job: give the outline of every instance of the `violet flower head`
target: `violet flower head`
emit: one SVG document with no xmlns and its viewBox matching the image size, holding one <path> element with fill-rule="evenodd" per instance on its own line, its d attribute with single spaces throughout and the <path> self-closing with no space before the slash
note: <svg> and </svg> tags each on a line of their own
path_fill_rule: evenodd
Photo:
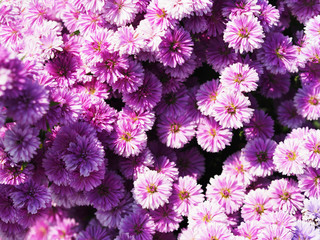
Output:
<svg viewBox="0 0 320 240">
<path fill-rule="evenodd" d="M 320 169 L 316 169 L 309 167 L 308 169 L 307 167 L 303 173 L 298 175 L 298 184 L 299 188 L 303 191 L 305 196 L 309 197 L 320 198 L 320 184 L 319 186 L 320 180 Z"/>
<path fill-rule="evenodd" d="M 262 48 L 258 50 L 257 56 L 261 63 L 265 66 L 267 70 L 274 74 L 284 74 L 288 71 L 289 72 L 296 72 L 297 70 L 296 64 L 297 58 L 297 52 L 296 48 L 292 44 L 292 39 L 280 33 L 274 32 L 276 33 L 271 33 L 267 36 Z"/>
<path fill-rule="evenodd" d="M 107 0 L 106 2 L 105 0 L 104 11 L 104 16 L 106 20 L 112 24 L 116 24 L 118 26 L 123 26 L 132 21 L 137 13 L 138 13 L 139 8 L 138 10 L 137 0 Z"/>
<path fill-rule="evenodd" d="M 308 120 L 315 120 L 319 119 L 320 115 L 320 86 L 310 87 L 307 86 L 299 89 L 294 98 L 294 106 L 296 107 L 298 114 L 307 119 Z"/>
<path fill-rule="evenodd" d="M 259 236 L 258 234 L 259 239 L 274 239 L 291 240 L 292 238 L 292 232 L 288 229 L 282 226 L 272 225 L 268 225 L 260 231 Z"/>
<path fill-rule="evenodd" d="M 304 206 L 302 210 L 302 219 L 305 221 L 310 223 L 316 227 L 319 227 L 320 223 L 320 213 L 319 215 L 320 205 L 319 198 L 316 198 L 310 197 L 310 199 L 307 199 L 307 197 L 304 201 Z"/>
<path fill-rule="evenodd" d="M 166 203 L 168 203 L 171 192 L 172 182 L 163 174 L 150 170 L 138 176 L 137 180 L 134 182 L 133 197 L 143 208 L 155 210 Z"/>
<path fill-rule="evenodd" d="M 281 104 L 279 106 L 277 111 L 278 115 L 278 120 L 281 124 L 290 128 L 296 128 L 301 127 L 305 120 L 302 116 L 297 113 L 297 110 L 294 104 L 293 100 L 288 100 L 281 102 Z"/>
<path fill-rule="evenodd" d="M 199 122 L 196 134 L 198 144 L 205 150 L 209 152 L 218 152 L 222 150 L 227 146 L 230 145 L 232 138 L 232 133 L 229 129 L 221 127 L 213 118 L 203 117 L 202 117 Z"/>
<path fill-rule="evenodd" d="M 249 98 L 245 96 L 241 93 L 236 91 L 231 90 L 227 90 L 222 92 L 218 96 L 214 108 L 214 118 L 222 127 L 227 128 L 235 128 L 235 129 L 243 127 L 243 123 L 248 123 L 253 114 L 253 109 L 249 108 L 250 104 Z"/>
<path fill-rule="evenodd" d="M 169 16 L 174 19 L 181 20 L 182 18 L 190 16 L 193 10 L 193 0 L 159 0 L 158 3 L 159 7 L 165 9 Z"/>
<path fill-rule="evenodd" d="M 237 16 L 244 15 L 256 15 L 258 14 L 260 9 L 260 5 L 257 4 L 257 0 L 234 0 L 236 1 L 230 0 L 228 0 L 223 2 L 222 14 L 226 17 L 232 19 Z"/>
<path fill-rule="evenodd" d="M 15 188 L 17 189 L 10 194 L 10 195 L 13 201 L 14 206 L 18 208 L 23 208 L 25 207 L 27 209 L 28 213 L 35 214 L 41 209 L 46 208 L 51 202 L 51 197 L 46 187 L 38 184 L 32 181 L 28 182 L 20 185 Z"/>
<path fill-rule="evenodd" d="M 155 120 L 155 113 L 152 111 L 147 111 L 149 110 L 143 111 L 135 111 L 130 108 L 126 106 L 122 108 L 122 109 L 119 113 L 119 119 L 121 119 L 132 124 L 136 124 L 139 128 L 141 128 L 146 131 L 147 131 L 151 130 L 154 124 Z"/>
<path fill-rule="evenodd" d="M 88 192 L 85 193 L 89 201 L 93 206 L 94 207 L 99 210 L 103 210 L 107 211 L 116 206 L 120 203 L 120 200 L 124 197 L 125 191 L 123 181 L 121 177 L 115 173 L 111 171 L 107 171 L 103 180 L 101 184 L 92 190 Z"/>
<path fill-rule="evenodd" d="M 173 182 L 177 180 L 178 178 L 179 172 L 175 162 L 170 160 L 167 156 L 161 156 L 155 159 L 154 168 L 153 170 L 158 171 L 156 172 L 161 173 L 167 177 L 168 179 L 169 180 Z"/>
<path fill-rule="evenodd" d="M 298 21 L 305 24 L 309 19 L 314 17 L 320 14 L 320 4 L 318 1 L 310 0 L 304 0 L 300 1 L 296 0 L 287 0 L 285 1 L 292 14 L 297 17 Z"/>
<path fill-rule="evenodd" d="M 272 74 L 268 71 L 265 71 L 261 76 L 259 84 L 260 86 L 260 91 L 262 95 L 268 98 L 275 99 L 282 97 L 284 94 L 288 93 L 288 92 L 290 88 L 290 73 L 280 74 Z"/>
<path fill-rule="evenodd" d="M 92 239 L 107 240 L 111 240 L 109 233 L 106 229 L 98 225 L 87 226 L 86 230 L 80 231 L 77 237 L 77 240 L 85 240 Z"/>
<path fill-rule="evenodd" d="M 320 130 L 312 129 L 310 129 L 310 130 L 305 137 L 305 140 L 303 144 L 303 152 L 304 158 L 306 165 L 311 166 L 314 168 L 320 168 Z"/>
<path fill-rule="evenodd" d="M 222 224 L 207 224 L 209 225 L 204 225 L 200 226 L 199 232 L 195 239 L 198 240 L 210 239 L 214 239 L 225 240 L 232 239 L 233 235 L 230 230 L 226 225 Z"/>
<path fill-rule="evenodd" d="M 15 163 L 20 162 L 29 162 L 36 152 L 40 145 L 40 139 L 37 137 L 38 133 L 36 129 L 30 128 L 26 126 L 20 125 L 15 125 L 6 131 L 4 136 L 3 143 L 5 149 L 10 155 L 12 159 Z"/>
<path fill-rule="evenodd" d="M 268 0 L 258 0 L 257 4 L 260 5 L 260 13 L 258 17 L 258 19 L 260 22 L 264 30 L 264 31 L 269 32 L 273 27 L 278 25 L 280 18 L 280 13 L 278 9 L 274 6 L 271 3 L 270 5 Z"/>
<path fill-rule="evenodd" d="M 233 213 L 239 209 L 243 202 L 244 198 L 244 187 L 235 179 L 230 178 L 227 176 L 220 175 L 219 177 L 218 175 L 210 179 L 210 184 L 207 185 L 207 189 L 206 196 L 209 201 L 217 201 L 225 210 L 227 214 Z"/>
<path fill-rule="evenodd" d="M 253 52 L 254 49 L 261 48 L 263 41 L 264 35 L 262 27 L 256 17 L 252 15 L 244 15 L 235 16 L 232 20 L 227 23 L 225 32 L 223 37 L 225 42 L 229 43 L 229 47 L 234 48 L 236 52 L 241 52 L 239 53 L 248 52 Z"/>
<path fill-rule="evenodd" d="M 182 65 L 186 60 L 190 58 L 193 50 L 193 43 L 189 33 L 182 28 L 172 30 L 168 31 L 162 39 L 162 41 L 159 46 L 159 50 L 158 57 L 160 61 L 165 66 L 175 67 L 178 65 Z"/>
<path fill-rule="evenodd" d="M 317 230 L 314 226 L 307 222 L 300 220 L 298 220 L 295 227 L 295 231 L 294 231 L 292 240 L 307 239 L 316 240 L 320 238 L 320 232 L 318 228 Z"/>
</svg>

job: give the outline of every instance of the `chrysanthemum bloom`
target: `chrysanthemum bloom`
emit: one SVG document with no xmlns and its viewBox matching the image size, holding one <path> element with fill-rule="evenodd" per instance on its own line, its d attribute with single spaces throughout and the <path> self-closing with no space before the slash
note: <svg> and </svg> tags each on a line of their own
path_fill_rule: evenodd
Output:
<svg viewBox="0 0 320 240">
<path fill-rule="evenodd" d="M 197 230 L 198 230 L 197 228 L 193 228 L 189 227 L 189 228 L 185 229 L 187 228 L 182 229 L 178 236 L 178 240 L 186 240 L 195 239 L 197 234 Z"/>
<path fill-rule="evenodd" d="M 134 110 L 137 111 L 152 110 L 157 104 L 161 99 L 162 93 L 162 85 L 158 78 L 153 74 L 150 72 L 146 72 L 142 86 L 136 91 L 132 93 L 127 93 L 123 94 L 123 101 L 130 107 Z"/>
<path fill-rule="evenodd" d="M 173 148 L 181 148 L 192 139 L 195 134 L 195 123 L 191 121 L 192 120 L 185 115 L 183 115 L 170 117 L 165 115 L 161 115 L 159 121 L 157 125 L 157 133 L 161 142 L 167 146 Z"/>
<path fill-rule="evenodd" d="M 162 42 L 159 45 L 159 50 L 158 57 L 160 62 L 165 66 L 169 66 L 174 68 L 178 65 L 182 65 L 186 60 L 190 58 L 193 50 L 193 43 L 190 34 L 182 28 L 178 28 L 171 31 L 167 31 L 166 35 L 162 38 Z"/>
<path fill-rule="evenodd" d="M 260 222 L 261 226 L 276 225 L 280 227 L 284 227 L 292 231 L 295 229 L 296 221 L 297 221 L 296 217 L 292 215 L 286 211 L 282 210 L 277 211 L 269 212 L 268 212 L 261 217 Z"/>
<path fill-rule="evenodd" d="M 318 42 L 320 37 L 319 28 L 320 30 L 320 16 L 318 15 L 311 19 L 306 23 L 305 30 L 306 38 L 311 41 L 315 41 Z"/>
<path fill-rule="evenodd" d="M 226 176 L 222 175 L 218 176 L 218 175 L 210 179 L 210 184 L 207 185 L 207 189 L 206 196 L 209 201 L 217 201 L 225 210 L 227 214 L 233 213 L 238 210 L 243 203 L 244 195 L 244 187 L 235 179 L 229 177 L 231 176 Z"/>
<path fill-rule="evenodd" d="M 294 231 L 292 240 L 307 239 L 315 239 L 313 240 L 319 239 L 320 233 L 319 229 L 316 229 L 314 226 L 307 222 L 300 220 L 298 220 L 295 227 L 295 231 Z"/>
<path fill-rule="evenodd" d="M 80 100 L 78 96 L 75 91 L 70 91 L 65 88 L 61 89 L 62 88 L 54 90 L 51 93 L 51 101 L 55 102 L 54 106 L 50 107 L 50 109 L 46 117 L 48 120 L 50 126 L 56 125 L 57 123 L 64 124 L 69 124 L 76 121 L 79 117 L 83 110 L 81 104 Z"/>
<path fill-rule="evenodd" d="M 309 19 L 316 16 L 320 14 L 320 4 L 318 1 L 310 0 L 304 0 L 300 1 L 296 0 L 286 0 L 285 2 L 291 11 L 293 15 L 297 17 L 298 21 L 305 24 Z"/>
<path fill-rule="evenodd" d="M 76 238 L 77 234 L 77 229 L 78 223 L 72 218 L 61 218 L 63 219 L 58 219 L 57 224 L 54 226 L 50 227 L 49 233 L 48 235 L 48 239 L 57 239 L 61 238 L 61 234 L 62 236 L 63 234 L 64 238 L 69 239 Z"/>
<path fill-rule="evenodd" d="M 17 208 L 21 208 L 25 207 L 27 209 L 28 213 L 35 214 L 41 209 L 46 208 L 51 201 L 51 198 L 47 188 L 34 182 L 32 180 L 28 182 L 20 185 L 16 187 L 16 190 L 10 193 L 10 197 L 12 198 L 14 206 Z"/>
<path fill-rule="evenodd" d="M 137 0 L 107 0 L 106 2 L 105 0 L 104 11 L 105 15 L 103 15 L 106 20 L 113 24 L 115 24 L 118 26 L 123 26 L 132 21 L 137 13 L 138 13 L 139 8 L 138 10 Z"/>
<path fill-rule="evenodd" d="M 307 165 L 317 169 L 320 168 L 320 130 L 312 129 L 311 128 L 305 137 L 305 139 L 303 145 L 303 152 L 304 160 L 306 164 Z"/>
<path fill-rule="evenodd" d="M 178 65 L 174 68 L 169 67 L 165 67 L 165 72 L 171 76 L 171 77 L 178 78 L 186 79 L 187 78 L 191 75 L 198 66 L 199 64 L 199 62 L 197 62 L 197 56 L 193 53 L 190 58 L 185 61 L 182 65 Z"/>
<path fill-rule="evenodd" d="M 245 238 L 244 240 L 248 239 L 257 240 L 258 240 L 258 235 L 263 226 L 257 221 L 255 220 L 250 221 L 246 220 L 247 221 L 241 222 L 241 223 L 238 227 L 236 231 L 237 231 L 239 235 L 244 237 Z"/>
<path fill-rule="evenodd" d="M 102 60 L 101 60 L 95 64 L 96 65 L 91 68 L 93 74 L 97 77 L 99 81 L 104 82 L 106 82 L 110 84 L 115 83 L 118 79 L 119 77 L 123 77 L 124 75 L 120 72 L 122 71 L 127 68 L 128 68 L 128 58 L 125 56 L 119 56 L 118 52 L 111 53 L 107 51 L 106 51 L 102 53 Z"/>
<path fill-rule="evenodd" d="M 34 124 L 48 111 L 49 107 L 48 93 L 44 88 L 37 83 L 28 81 L 21 90 L 16 93 L 16 96 L 9 96 L 3 99 L 3 102 L 6 107 L 7 115 L 12 118 L 19 123 L 24 124 Z"/>
<path fill-rule="evenodd" d="M 287 240 L 291 240 L 293 235 L 291 231 L 288 229 L 282 226 L 272 225 L 268 225 L 260 231 L 259 236 L 258 234 L 259 239 L 271 240 L 276 239 Z"/>
<path fill-rule="evenodd" d="M 80 13 L 78 22 L 78 29 L 84 36 L 89 35 L 93 32 L 98 31 L 102 28 L 103 28 L 105 22 L 103 18 L 100 13 L 96 13 L 92 11 L 86 11 L 86 13 Z"/>
<path fill-rule="evenodd" d="M 249 52 L 253 52 L 253 50 L 261 47 L 263 42 L 264 35 L 262 27 L 258 21 L 257 18 L 252 15 L 247 15 L 243 15 L 235 16 L 232 20 L 227 23 L 223 38 L 225 42 L 229 43 L 229 47 L 234 48 L 236 52 L 240 52 L 241 53 L 251 51 Z"/>
<path fill-rule="evenodd" d="M 281 124 L 290 128 L 297 128 L 301 126 L 305 121 L 305 120 L 302 116 L 297 113 L 297 110 L 294 104 L 293 100 L 286 100 L 288 101 L 283 101 L 279 106 L 277 111 L 278 115 L 278 119 Z"/>
<path fill-rule="evenodd" d="M 171 192 L 172 182 L 164 175 L 155 171 L 148 171 L 138 176 L 137 180 L 134 183 L 133 196 L 136 201 L 144 208 L 150 209 L 154 210 L 168 202 Z"/>
<path fill-rule="evenodd" d="M 40 139 L 37 137 L 38 133 L 36 129 L 30 128 L 26 126 L 14 125 L 10 129 L 6 130 L 3 142 L 5 149 L 10 155 L 12 160 L 16 163 L 19 162 L 29 162 L 39 147 L 40 143 Z"/>
<path fill-rule="evenodd" d="M 122 219 L 120 225 L 120 234 L 124 233 L 128 233 L 129 237 L 133 237 L 133 239 L 138 240 L 151 240 L 153 239 L 153 235 L 155 232 L 155 225 L 151 217 L 148 213 L 142 212 L 138 210 Z M 126 238 L 129 239 L 131 238 Z"/>
<path fill-rule="evenodd" d="M 292 130 L 288 135 L 287 133 L 286 139 L 289 139 L 294 138 L 298 139 L 302 142 L 304 142 L 306 138 L 306 137 L 309 133 L 310 131 L 309 127 L 304 127 L 300 128 L 296 128 Z"/>
<path fill-rule="evenodd" d="M 312 197 L 309 199 L 306 198 L 304 201 L 304 207 L 302 211 L 302 219 L 307 222 L 308 222 L 317 227 L 319 227 L 320 223 L 320 216 L 319 212 L 320 208 L 320 203 L 319 198 L 312 198 Z"/>
<path fill-rule="evenodd" d="M 269 198 L 267 190 L 263 189 L 257 189 L 255 190 L 251 190 L 246 196 L 244 201 L 244 205 L 242 206 L 241 215 L 245 221 L 260 220 L 261 216 L 273 210 L 273 206 L 271 205 L 270 198 Z"/>
<path fill-rule="evenodd" d="M 171 160 L 176 162 L 177 160 L 177 154 L 174 150 L 174 149 L 168 147 L 163 144 L 158 140 L 160 139 L 156 139 L 148 142 L 148 146 L 150 149 L 154 157 L 157 158 L 162 156 L 166 156 L 167 157 Z"/>
<path fill-rule="evenodd" d="M 50 223 L 51 222 L 46 219 L 40 220 L 38 220 L 29 230 L 28 234 L 26 238 L 28 240 L 37 239 L 35 240 L 43 239 L 47 239 L 48 233 L 49 233 Z"/>
<path fill-rule="evenodd" d="M 299 89 L 294 98 L 294 104 L 297 109 L 298 114 L 299 114 L 308 120 L 315 120 L 319 119 L 320 115 L 320 86 L 310 87 L 307 86 Z"/>
<path fill-rule="evenodd" d="M 146 147 L 147 141 L 147 136 L 145 132 L 141 129 L 132 124 L 129 124 L 123 121 L 118 121 L 115 130 L 111 133 L 110 138 L 110 143 L 112 148 L 116 154 L 126 157 L 139 155 L 138 154 Z"/>
<path fill-rule="evenodd" d="M 145 46 L 144 45 L 144 39 L 138 34 L 131 24 L 130 26 L 123 26 L 117 30 L 114 37 L 116 42 L 115 45 L 115 50 L 119 52 L 120 56 L 125 54 L 132 55 L 139 53 L 140 49 Z"/>
<path fill-rule="evenodd" d="M 213 80 L 205 82 L 206 83 L 202 84 L 196 94 L 196 97 L 198 108 L 201 112 L 203 114 L 207 116 L 213 116 L 214 112 L 214 105 L 216 101 L 217 97 L 222 91 L 222 86 L 219 82 L 218 80 L 213 79 Z"/>
<path fill-rule="evenodd" d="M 197 130 L 196 135 L 198 144 L 205 150 L 208 152 L 219 152 L 219 151 L 224 149 L 227 145 L 230 145 L 232 138 L 232 132 L 228 129 L 226 129 L 220 126 L 213 118 L 203 117 L 200 120 Z"/>
<path fill-rule="evenodd" d="M 227 225 L 227 215 L 226 215 L 224 210 L 217 202 L 213 201 L 204 201 L 206 202 L 202 202 L 196 206 L 195 206 L 189 210 L 188 220 L 189 226 L 190 228 L 195 229 L 201 225 L 205 224 L 206 225 L 212 225 L 219 223 Z"/>
<path fill-rule="evenodd" d="M 207 29 L 208 31 L 208 24 L 206 20 L 205 16 L 200 16 L 192 15 L 191 17 L 183 19 L 184 27 L 186 30 L 193 34 L 202 33 L 204 33 Z"/>
<path fill-rule="evenodd" d="M 170 198 L 170 202 L 178 213 L 184 216 L 188 216 L 190 210 L 194 207 L 203 202 L 204 200 L 203 190 L 201 189 L 201 185 L 197 184 L 197 182 L 195 178 L 188 176 L 184 176 L 186 177 L 180 177 L 178 181 L 178 183 L 174 183 L 173 187 L 173 191 L 171 196 Z"/>
<path fill-rule="evenodd" d="M 15 223 L 6 223 L 0 220 L 0 230 L 1 238 L 8 239 L 16 239 L 14 238 L 26 239 L 27 231 L 28 233 L 28 228 L 19 224 Z"/>
<path fill-rule="evenodd" d="M 224 161 L 223 166 L 223 170 L 222 175 L 230 176 L 235 177 L 237 181 L 245 186 L 247 186 L 254 180 L 254 176 L 250 172 L 251 164 L 243 157 L 243 153 L 240 151 L 237 152 L 231 155 Z"/>
<path fill-rule="evenodd" d="M 280 17 L 280 13 L 278 9 L 274 6 L 271 3 L 270 5 L 268 0 L 258 0 L 257 4 L 260 5 L 260 12 L 258 18 L 264 30 L 264 31 L 269 32 L 274 26 L 278 25 Z"/>
<path fill-rule="evenodd" d="M 257 4 L 257 0 L 234 0 L 236 1 L 230 0 L 228 0 L 223 2 L 222 14 L 226 17 L 227 17 L 231 19 L 235 17 L 235 16 L 244 15 L 256 15 L 258 14 L 260 9 L 260 5 Z"/>
<path fill-rule="evenodd" d="M 49 188 L 49 190 L 52 200 L 52 204 L 61 207 L 69 208 L 74 207 L 78 205 L 88 205 L 90 204 L 84 196 L 83 193 L 77 192 L 73 187 L 61 185 L 59 186 L 54 183 L 52 183 Z"/>
<path fill-rule="evenodd" d="M 222 224 L 209 224 L 205 225 L 201 225 L 197 232 L 199 232 L 195 239 L 198 240 L 207 240 L 214 239 L 225 240 L 232 239 L 233 235 L 230 230 L 226 225 Z"/>
<path fill-rule="evenodd" d="M 167 156 L 161 156 L 155 159 L 154 167 L 153 171 L 154 170 L 165 175 L 168 179 L 169 180 L 173 182 L 178 179 L 179 172 L 175 162 L 170 160 Z"/>
<path fill-rule="evenodd" d="M 320 169 L 316 169 L 309 167 L 310 168 L 306 168 L 303 174 L 298 175 L 298 185 L 299 187 L 304 193 L 307 197 L 311 197 L 320 198 Z"/>
<path fill-rule="evenodd" d="M 186 112 L 187 104 L 188 106 L 189 97 L 187 89 L 183 86 L 182 87 L 176 90 L 176 92 L 170 92 L 166 94 L 163 94 L 161 101 L 159 103 L 155 109 L 158 115 L 163 114 L 163 115 L 167 115 L 169 117 L 174 117 L 182 114 Z M 165 88 L 165 86 L 162 87 Z"/>
<path fill-rule="evenodd" d="M 277 145 L 275 141 L 269 139 L 255 138 L 247 143 L 247 144 L 243 150 L 243 156 L 250 164 L 250 173 L 255 176 L 259 176 L 264 177 L 269 176 L 271 175 L 273 171 L 275 166 L 273 162 L 273 155 Z"/>
<path fill-rule="evenodd" d="M 233 90 L 224 91 L 219 94 L 215 103 L 214 108 L 214 115 L 213 113 L 215 119 L 222 127 L 227 128 L 241 128 L 243 125 L 243 123 L 248 123 L 253 114 L 253 109 L 249 108 L 250 104 L 249 98 L 245 96 L 241 93 Z"/>
<path fill-rule="evenodd" d="M 113 228 L 119 228 L 120 226 L 121 220 L 126 216 L 132 213 L 133 209 L 133 204 L 134 200 L 133 199 L 129 193 L 126 193 L 123 199 L 114 207 L 107 211 L 99 210 L 95 213 L 96 217 L 99 221 L 104 227 Z"/>
<path fill-rule="evenodd" d="M 298 183 L 293 180 L 282 179 L 278 180 L 273 180 L 270 185 L 269 188 L 269 194 L 268 194 L 271 200 L 270 200 L 273 206 L 273 209 L 277 211 L 281 209 L 284 211 L 286 211 L 290 214 L 294 214 L 297 210 L 301 210 L 303 206 L 303 203 L 304 197 L 301 193 L 301 191 L 298 187 Z"/>
<path fill-rule="evenodd" d="M 296 48 L 292 44 L 292 39 L 286 36 L 281 33 L 276 32 L 268 35 L 261 49 L 258 51 L 257 56 L 261 63 L 265 66 L 267 70 L 274 74 L 284 74 L 288 71 L 289 72 L 293 72 L 297 71 L 296 63 L 297 59 L 297 52 Z"/>
<path fill-rule="evenodd" d="M 266 71 L 265 72 L 262 76 L 261 76 L 259 84 L 260 88 L 260 91 L 262 95 L 268 98 L 272 98 L 273 99 L 282 97 L 285 94 L 289 91 L 290 85 L 290 75 L 289 73 L 281 74 L 271 74 L 270 72 Z"/>
<path fill-rule="evenodd" d="M 238 59 L 238 55 L 233 48 L 229 48 L 227 44 L 227 43 L 224 42 L 222 38 L 218 36 L 218 37 L 211 39 L 208 43 L 208 47 L 206 51 L 206 55 L 207 63 L 210 64 L 215 71 L 220 72 L 226 67 L 230 65 L 231 64 L 236 63 Z"/>
<path fill-rule="evenodd" d="M 256 109 L 253 114 L 251 118 L 249 123 L 245 123 L 244 125 L 244 129 L 245 135 L 247 140 L 252 140 L 255 138 L 269 139 L 273 137 L 274 133 L 274 129 L 273 127 L 274 123 L 273 119 L 269 116 L 262 110 L 260 110 Z"/>
<path fill-rule="evenodd" d="M 126 106 L 122 108 L 122 109 L 119 113 L 119 119 L 121 119 L 124 121 L 130 122 L 133 124 L 137 124 L 139 128 L 141 128 L 146 131 L 147 131 L 151 130 L 154 124 L 155 120 L 155 113 L 152 111 L 147 111 L 149 110 L 143 111 L 135 111 L 130 108 Z"/>
<path fill-rule="evenodd" d="M 287 139 L 284 141 L 279 143 L 275 150 L 273 159 L 276 167 L 276 170 L 286 175 L 301 174 L 304 172 L 304 158 L 302 154 L 302 149 L 301 142 L 297 139 Z"/>
<path fill-rule="evenodd" d="M 89 191 L 100 185 L 103 179 L 104 179 L 105 171 L 105 167 L 102 167 L 98 169 L 100 170 L 94 171 L 93 171 L 87 176 L 85 176 L 81 175 L 79 171 L 77 170 L 70 173 L 70 186 L 76 190 L 77 191 Z"/>
<path fill-rule="evenodd" d="M 153 27 L 155 27 L 159 32 L 168 29 L 169 27 L 172 28 L 177 22 L 177 21 L 172 19 L 172 17 L 168 15 L 167 11 L 164 7 L 160 7 L 158 3 L 160 1 L 156 0 L 152 0 L 154 1 L 151 1 L 147 8 L 147 11 L 145 15 L 144 14 L 145 19 L 147 19 Z"/>
<path fill-rule="evenodd" d="M 96 239 L 105 240 L 109 240 L 110 238 L 109 230 L 108 232 L 107 229 L 103 228 L 99 225 L 90 225 L 85 228 L 87 229 L 82 231 L 77 235 L 77 239 L 79 240 Z"/>
<path fill-rule="evenodd" d="M 120 71 L 122 75 L 123 76 L 119 77 L 117 81 L 111 84 L 112 88 L 122 93 L 129 93 L 137 91 L 139 87 L 143 84 L 144 74 L 144 70 L 142 66 L 139 62 L 135 61 L 128 61 L 128 67 L 124 69 L 120 70 Z"/>
<path fill-rule="evenodd" d="M 205 159 L 204 157 L 199 151 L 196 147 L 194 147 L 187 150 L 177 152 L 177 156 L 176 163 L 179 169 L 179 176 L 183 177 L 188 175 L 193 177 L 199 180 L 204 173 L 205 169 Z"/>
<path fill-rule="evenodd" d="M 235 63 L 225 68 L 222 72 L 220 77 L 220 81 L 223 87 L 228 88 L 232 88 L 242 92 L 247 92 L 254 91 L 256 90 L 258 86 L 257 81 L 258 83 L 259 78 L 258 74 L 254 68 L 249 67 L 249 64 Z"/>
<path fill-rule="evenodd" d="M 168 14 L 170 17 L 175 19 L 180 20 L 185 17 L 190 16 L 193 10 L 193 0 L 159 0 L 158 3 L 159 7 L 165 9 Z"/>
<path fill-rule="evenodd" d="M 156 231 L 162 232 L 164 233 L 171 232 L 178 229 L 179 228 L 179 224 L 183 219 L 183 217 L 177 212 L 176 212 L 171 204 L 165 204 L 157 209 L 149 212 L 154 222 L 156 227 Z"/>
<path fill-rule="evenodd" d="M 109 210 L 113 207 L 117 206 L 122 198 L 124 197 L 125 192 L 122 178 L 118 175 L 115 173 L 111 171 L 107 171 L 104 179 L 100 185 L 94 189 L 90 191 L 85 193 L 85 194 L 90 202 L 93 206 L 94 207 L 99 210 Z"/>
<path fill-rule="evenodd" d="M 30 180 L 34 173 L 34 165 L 31 163 L 26 164 L 26 162 L 22 162 L 17 164 L 14 164 L 10 161 L 8 161 L 4 163 L 1 163 L 0 172 L 0 184 L 11 185 L 20 185 L 20 184 L 28 182 Z"/>
<path fill-rule="evenodd" d="M 0 190 L 1 190 L 0 197 L 0 219 L 4 222 L 8 223 L 9 222 L 15 222 L 17 219 L 18 210 L 14 207 L 13 201 L 10 195 L 15 189 L 14 187 L 6 185 L 1 185 Z"/>
</svg>

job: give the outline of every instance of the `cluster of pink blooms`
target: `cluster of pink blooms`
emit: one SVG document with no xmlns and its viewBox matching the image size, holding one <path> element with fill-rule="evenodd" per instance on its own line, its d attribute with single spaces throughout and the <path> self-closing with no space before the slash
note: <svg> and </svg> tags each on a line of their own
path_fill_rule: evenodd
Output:
<svg viewBox="0 0 320 240">
<path fill-rule="evenodd" d="M 320 0 L 75 0 L 2 0 L 0 4 L 0 240 L 112 240 L 172 240 L 277 240 L 320 240 Z"/>
</svg>

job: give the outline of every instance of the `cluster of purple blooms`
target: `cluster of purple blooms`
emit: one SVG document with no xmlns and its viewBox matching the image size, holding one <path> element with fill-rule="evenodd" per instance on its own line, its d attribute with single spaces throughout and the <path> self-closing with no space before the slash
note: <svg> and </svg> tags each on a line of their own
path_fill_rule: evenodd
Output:
<svg viewBox="0 0 320 240">
<path fill-rule="evenodd" d="M 320 2 L 315 0 L 119 0 L 0 0 L 0 239 L 55 240 L 61 239 L 76 240 L 150 240 L 154 239 L 205 240 L 282 240 L 299 239 L 320 240 L 320 103 Z M 211 164 L 224 155 L 222 171 L 210 168 Z"/>
</svg>

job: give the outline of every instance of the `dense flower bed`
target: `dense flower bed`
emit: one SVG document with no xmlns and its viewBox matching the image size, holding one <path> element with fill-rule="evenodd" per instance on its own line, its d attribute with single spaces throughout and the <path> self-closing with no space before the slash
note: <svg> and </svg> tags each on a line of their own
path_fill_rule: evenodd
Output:
<svg viewBox="0 0 320 240">
<path fill-rule="evenodd" d="M 59 239 L 132 240 L 170 239 L 191 240 L 229 240 L 320 239 L 320 65 L 320 2 L 315 0 L 160 0 L 0 0 L 0 239 L 55 240 Z"/>
</svg>

